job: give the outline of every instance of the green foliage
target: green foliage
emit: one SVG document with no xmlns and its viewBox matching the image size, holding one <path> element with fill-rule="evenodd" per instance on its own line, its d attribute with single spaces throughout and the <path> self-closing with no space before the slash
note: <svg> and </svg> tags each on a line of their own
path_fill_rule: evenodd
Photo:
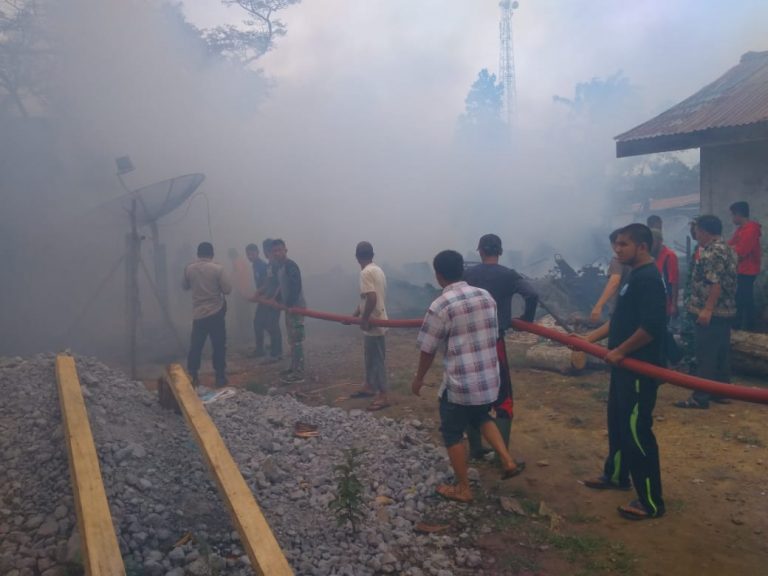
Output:
<svg viewBox="0 0 768 576">
<path fill-rule="evenodd" d="M 635 202 L 643 203 L 651 199 L 667 198 L 699 193 L 699 164 L 690 167 L 673 154 L 663 154 L 648 158 L 641 158 L 627 163 L 627 168 L 616 177 L 612 187 L 615 191 L 614 195 L 621 204 L 625 205 Z"/>
<path fill-rule="evenodd" d="M 268 391 L 268 387 L 264 384 L 255 380 L 250 380 L 246 385 L 246 389 L 251 392 L 257 394 L 262 395 L 266 395 Z"/>
<path fill-rule="evenodd" d="M 237 26 L 231 25 L 220 26 L 204 31 L 205 39 L 214 51 L 234 60 L 247 64 L 261 57 L 272 48 L 275 39 L 286 34 L 287 30 L 285 25 L 280 19 L 276 18 L 276 13 L 294 4 L 298 4 L 302 0 L 221 0 L 225 6 L 236 6 L 243 10 L 245 18 Z"/>
<path fill-rule="evenodd" d="M 0 0 L 0 114 L 8 112 L 25 118 L 29 116 L 28 107 L 30 99 L 43 100 L 51 59 L 52 51 L 41 29 L 42 13 L 42 3 L 37 0 Z"/>
<path fill-rule="evenodd" d="M 349 523 L 352 529 L 353 533 L 357 534 L 357 524 L 364 516 L 363 485 L 358 476 L 358 472 L 360 465 L 359 457 L 363 454 L 362 450 L 356 448 L 344 449 L 344 459 L 342 463 L 335 466 L 337 482 L 336 496 L 328 505 L 336 517 L 339 527 Z"/>
<path fill-rule="evenodd" d="M 459 117 L 458 126 L 458 137 L 463 143 L 475 146 L 496 146 L 507 142 L 508 128 L 502 117 L 504 98 L 504 88 L 502 83 L 496 81 L 496 75 L 491 73 L 486 69 L 481 69 L 465 100 L 465 112 Z"/>
<path fill-rule="evenodd" d="M 627 106 L 635 100 L 637 95 L 636 89 L 622 71 L 618 71 L 612 75 L 605 78 L 595 77 L 586 82 L 576 84 L 573 97 L 569 98 L 556 95 L 552 97 L 555 103 L 565 105 L 576 115 L 587 118 L 593 121 L 601 121 L 612 117 L 618 113 L 626 111 Z"/>
<path fill-rule="evenodd" d="M 64 565 L 64 572 L 65 576 L 85 576 L 85 568 L 81 561 L 77 561 L 75 562 L 66 562 Z"/>
</svg>

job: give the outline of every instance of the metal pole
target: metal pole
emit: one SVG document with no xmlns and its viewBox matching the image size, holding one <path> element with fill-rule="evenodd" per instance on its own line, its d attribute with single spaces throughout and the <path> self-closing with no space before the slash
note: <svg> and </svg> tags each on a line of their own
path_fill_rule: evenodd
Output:
<svg viewBox="0 0 768 576">
<path fill-rule="evenodd" d="M 131 230 L 128 241 L 127 279 L 128 283 L 127 290 L 128 306 L 129 357 L 131 378 L 136 380 L 137 374 L 137 331 L 139 311 L 139 293 L 138 276 L 140 240 L 137 229 L 136 214 L 136 200 L 132 200 L 130 216 Z"/>
</svg>

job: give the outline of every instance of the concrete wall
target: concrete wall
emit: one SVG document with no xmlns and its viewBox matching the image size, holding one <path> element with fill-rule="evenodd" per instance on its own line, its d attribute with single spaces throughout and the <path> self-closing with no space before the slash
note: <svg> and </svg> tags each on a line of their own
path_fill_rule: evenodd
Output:
<svg viewBox="0 0 768 576">
<path fill-rule="evenodd" d="M 727 239 L 731 237 L 735 226 L 731 223 L 729 207 L 734 201 L 749 201 L 752 218 L 763 225 L 762 245 L 763 249 L 763 260 L 762 271 L 756 289 L 757 304 L 763 308 L 762 315 L 764 319 L 768 311 L 768 234 L 768 140 L 748 143 L 701 148 L 701 170 L 700 174 L 701 206 L 701 214 L 709 213 L 716 215 L 722 219 L 724 226 L 723 236 Z"/>
</svg>

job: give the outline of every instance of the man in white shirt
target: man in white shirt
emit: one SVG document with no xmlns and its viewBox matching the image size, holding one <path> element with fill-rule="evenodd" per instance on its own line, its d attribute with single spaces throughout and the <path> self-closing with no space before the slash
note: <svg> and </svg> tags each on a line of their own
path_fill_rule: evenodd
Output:
<svg viewBox="0 0 768 576">
<path fill-rule="evenodd" d="M 361 268 L 360 277 L 360 301 L 353 315 L 361 318 L 360 327 L 364 334 L 365 384 L 362 390 L 351 395 L 356 398 L 373 397 L 375 398 L 366 410 L 373 411 L 381 410 L 389 406 L 388 389 L 385 360 L 386 354 L 385 334 L 386 328 L 372 325 L 370 320 L 386 320 L 386 277 L 381 268 L 373 262 L 374 253 L 372 245 L 364 241 L 357 244 L 355 255 Z"/>
<path fill-rule="evenodd" d="M 204 242 L 199 244 L 197 251 L 198 259 L 186 267 L 184 272 L 183 289 L 192 291 L 193 307 L 193 324 L 187 363 L 187 369 L 195 387 L 199 384 L 199 373 L 202 352 L 206 339 L 210 336 L 213 353 L 213 365 L 216 376 L 216 387 L 222 387 L 227 385 L 225 356 L 226 348 L 226 329 L 225 325 L 226 303 L 224 296 L 230 293 L 232 288 L 222 265 L 213 261 L 214 252 L 212 243 Z"/>
</svg>

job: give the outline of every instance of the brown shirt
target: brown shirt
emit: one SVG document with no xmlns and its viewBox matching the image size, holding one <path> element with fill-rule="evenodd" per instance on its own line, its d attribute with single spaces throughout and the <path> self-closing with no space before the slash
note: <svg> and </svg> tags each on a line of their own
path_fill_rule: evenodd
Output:
<svg viewBox="0 0 768 576">
<path fill-rule="evenodd" d="M 225 273 L 223 266 L 207 258 L 200 258 L 185 268 L 183 285 L 184 289 L 192 291 L 193 307 L 193 319 L 198 320 L 209 316 L 221 310 L 224 304 L 224 295 L 229 294 L 232 288 L 230 282 Z"/>
</svg>

